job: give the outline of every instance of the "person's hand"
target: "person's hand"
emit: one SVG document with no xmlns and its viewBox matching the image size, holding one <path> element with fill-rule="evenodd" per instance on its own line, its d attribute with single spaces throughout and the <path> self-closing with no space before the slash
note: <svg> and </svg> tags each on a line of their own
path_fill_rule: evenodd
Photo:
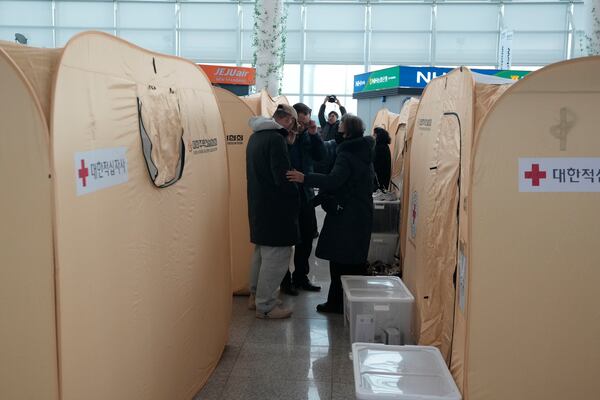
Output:
<svg viewBox="0 0 600 400">
<path fill-rule="evenodd" d="M 296 170 L 291 170 L 286 173 L 287 179 L 292 182 L 301 183 L 305 182 L 304 181 L 304 174 Z"/>
<path fill-rule="evenodd" d="M 315 122 L 311 119 L 308 124 L 308 127 L 307 127 L 309 135 L 316 135 L 317 133 L 317 126 Z"/>
<path fill-rule="evenodd" d="M 327 104 L 329 99 L 329 95 L 327 96 L 326 96 L 323 104 Z"/>
<path fill-rule="evenodd" d="M 341 102 L 340 104 L 339 98 L 336 97 L 336 99 L 335 103 L 339 106 L 341 107 Z"/>
</svg>

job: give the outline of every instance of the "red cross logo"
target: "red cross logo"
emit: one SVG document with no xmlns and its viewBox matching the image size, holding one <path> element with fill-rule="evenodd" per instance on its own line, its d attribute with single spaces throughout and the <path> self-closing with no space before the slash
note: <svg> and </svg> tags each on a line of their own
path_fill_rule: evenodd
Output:
<svg viewBox="0 0 600 400">
<path fill-rule="evenodd" d="M 546 172 L 544 171 L 540 171 L 539 166 L 539 164 L 532 164 L 531 171 L 525 171 L 525 179 L 531 179 L 532 183 L 532 186 L 536 187 L 541 185 L 540 184 L 540 180 L 542 179 L 546 179 Z"/>
<path fill-rule="evenodd" d="M 78 176 L 81 180 L 82 178 L 82 183 L 83 187 L 86 187 L 87 183 L 87 177 L 89 176 L 89 172 L 87 167 L 85 167 L 85 162 L 82 158 L 81 163 L 81 167 L 78 171 Z"/>
</svg>

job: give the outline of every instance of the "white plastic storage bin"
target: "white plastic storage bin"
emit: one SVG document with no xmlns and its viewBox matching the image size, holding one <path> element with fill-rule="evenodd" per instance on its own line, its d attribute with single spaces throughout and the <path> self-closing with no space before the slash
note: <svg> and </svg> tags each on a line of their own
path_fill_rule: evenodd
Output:
<svg viewBox="0 0 600 400">
<path fill-rule="evenodd" d="M 455 383 L 438 349 L 430 346 L 391 346 L 379 344 L 354 343 L 352 347 L 356 398 L 362 400 L 377 400 L 384 399 L 407 400 L 461 400 L 461 396 Z"/>
<path fill-rule="evenodd" d="M 374 200 L 374 209 L 372 233 L 392 233 L 399 234 L 400 214 L 400 200 L 390 201 L 384 201 Z"/>
<path fill-rule="evenodd" d="M 372 232 L 367 262 L 372 263 L 376 261 L 380 261 L 387 264 L 393 265 L 395 261 L 395 256 L 398 250 L 398 244 L 399 234 L 373 233 Z"/>
<path fill-rule="evenodd" d="M 394 343 L 407 344 L 412 344 L 411 327 L 412 316 L 414 305 L 414 297 L 399 278 L 394 276 L 342 276 L 341 279 L 344 292 L 344 313 L 345 323 L 349 324 L 351 343 L 358 342 L 374 342 L 385 343 L 386 337 L 394 336 Z"/>
</svg>

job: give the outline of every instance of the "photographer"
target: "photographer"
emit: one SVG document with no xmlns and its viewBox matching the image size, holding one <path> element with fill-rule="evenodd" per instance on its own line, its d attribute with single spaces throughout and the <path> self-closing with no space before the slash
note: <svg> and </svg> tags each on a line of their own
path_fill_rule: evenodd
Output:
<svg viewBox="0 0 600 400">
<path fill-rule="evenodd" d="M 342 118 L 346 113 L 346 109 L 341 104 L 338 98 L 335 95 L 325 96 L 325 101 L 321 106 L 319 110 L 318 116 L 321 127 L 322 132 L 321 132 L 323 140 L 327 141 L 335 139 L 336 132 L 337 133 L 340 122 L 339 120 L 340 116 L 336 111 L 329 112 L 327 120 L 325 118 L 325 109 L 328 102 L 338 104 Z"/>
</svg>

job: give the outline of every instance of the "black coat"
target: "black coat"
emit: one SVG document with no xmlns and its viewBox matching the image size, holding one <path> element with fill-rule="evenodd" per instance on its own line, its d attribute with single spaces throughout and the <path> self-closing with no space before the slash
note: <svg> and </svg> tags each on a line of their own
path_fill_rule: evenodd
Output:
<svg viewBox="0 0 600 400">
<path fill-rule="evenodd" d="M 258 245 L 278 247 L 283 246 L 292 246 L 299 242 L 299 234 L 298 217 L 300 197 L 297 185 L 288 181 L 285 173 L 291 169 L 286 140 L 287 131 L 283 129 L 271 119 L 259 117 L 253 119 L 251 123 L 254 133 L 249 139 L 246 151 L 246 162 L 248 209 L 251 242 Z"/>
<path fill-rule="evenodd" d="M 315 162 L 320 162 L 325 159 L 327 155 L 325 146 L 319 134 L 311 135 L 306 131 L 305 132 L 298 134 L 293 145 L 288 145 L 289 147 L 290 157 L 293 168 L 305 174 L 308 174 L 314 172 Z M 299 185 L 299 188 L 304 196 L 304 200 L 311 201 L 314 197 L 314 189 L 303 185 Z M 292 157 L 292 152 L 296 151 L 298 156 L 296 160 Z"/>
<path fill-rule="evenodd" d="M 387 190 L 389 187 L 391 175 L 391 152 L 388 144 L 381 142 L 382 143 L 377 143 L 375 147 L 374 168 L 377 177 L 378 183 L 375 188 L 382 188 Z"/>
<path fill-rule="evenodd" d="M 327 213 L 323 228 L 320 234 L 315 255 L 320 258 L 345 264 L 355 264 L 366 263 L 370 241 L 373 219 L 372 187 L 374 176 L 372 161 L 374 141 L 372 137 L 361 137 L 356 139 L 346 140 L 337 146 L 337 157 L 332 170 L 328 175 L 318 174 L 310 174 L 305 177 L 305 185 L 321 188 L 320 192 L 333 194 L 339 203 L 344 207 L 340 214 Z"/>
</svg>

